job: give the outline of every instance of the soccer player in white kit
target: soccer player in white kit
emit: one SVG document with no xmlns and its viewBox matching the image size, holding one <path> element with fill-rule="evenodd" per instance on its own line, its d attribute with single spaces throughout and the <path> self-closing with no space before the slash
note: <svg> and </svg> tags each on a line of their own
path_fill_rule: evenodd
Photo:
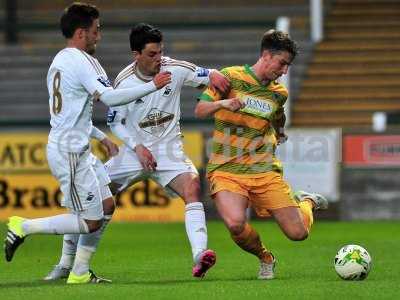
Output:
<svg viewBox="0 0 400 300">
<path fill-rule="evenodd" d="M 11 261 L 18 246 L 22 244 L 27 236 L 35 234 L 82 234 L 79 238 L 74 264 L 68 278 L 67 283 L 96 283 L 104 281 L 93 274 L 89 269 L 89 261 L 96 248 L 99 239 L 101 235 L 104 215 L 102 203 L 102 195 L 110 194 L 108 205 L 113 209 L 114 203 L 107 186 L 103 185 L 108 179 L 102 177 L 94 168 L 93 156 L 90 152 L 89 137 L 99 137 L 99 133 L 92 125 L 92 108 L 94 100 L 99 100 L 109 106 L 122 105 L 145 96 L 170 83 L 171 77 L 169 73 L 163 73 L 157 74 L 152 81 L 133 88 L 115 90 L 111 87 L 106 74 L 97 60 L 93 56 L 97 43 L 100 39 L 99 11 L 92 5 L 81 3 L 73 3 L 63 13 L 60 24 L 62 32 L 67 41 L 67 46 L 56 55 L 48 71 L 47 81 L 51 119 L 51 129 L 48 140 L 47 151 L 47 158 L 51 172 L 59 181 L 61 190 L 64 195 L 63 205 L 69 209 L 69 213 L 44 218 L 32 219 L 27 219 L 15 216 L 9 218 L 8 229 L 4 247 L 7 261 Z"/>
<path fill-rule="evenodd" d="M 203 277 L 209 268 L 214 265 L 216 258 L 215 252 L 207 248 L 207 231 L 203 204 L 200 201 L 200 184 L 198 172 L 183 150 L 182 139 L 179 122 L 180 118 L 180 93 L 184 85 L 195 87 L 201 87 L 209 85 L 222 91 L 226 91 L 229 86 L 229 81 L 216 70 L 209 70 L 184 61 L 180 61 L 163 56 L 162 33 L 156 28 L 150 25 L 142 23 L 132 27 L 130 38 L 130 45 L 133 52 L 134 62 L 121 71 L 114 82 L 114 88 L 121 89 L 139 86 L 152 80 L 155 75 L 160 72 L 171 72 L 171 82 L 163 88 L 126 105 L 111 107 L 108 114 L 108 123 L 113 133 L 124 142 L 118 155 L 114 157 L 106 163 L 106 169 L 112 181 L 111 185 L 113 192 L 120 192 L 136 182 L 148 178 L 152 178 L 161 185 L 175 192 L 185 201 L 185 223 L 187 235 L 191 245 L 194 263 L 192 274 L 196 277 Z"/>
</svg>

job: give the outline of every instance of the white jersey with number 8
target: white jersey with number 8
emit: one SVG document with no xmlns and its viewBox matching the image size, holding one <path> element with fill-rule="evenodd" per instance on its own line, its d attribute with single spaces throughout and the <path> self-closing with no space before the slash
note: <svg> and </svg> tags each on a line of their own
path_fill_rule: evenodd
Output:
<svg viewBox="0 0 400 300">
<path fill-rule="evenodd" d="M 92 114 L 93 100 L 97 100 L 102 93 L 112 87 L 104 70 L 95 58 L 83 51 L 76 48 L 64 48 L 55 57 L 49 69 L 47 76 L 47 85 L 49 93 L 49 103 L 51 118 L 50 122 L 51 126 L 51 130 L 49 136 L 48 144 L 56 144 L 61 151 L 70 152 L 80 152 L 86 149 L 89 145 L 90 133 L 92 130 Z"/>
</svg>

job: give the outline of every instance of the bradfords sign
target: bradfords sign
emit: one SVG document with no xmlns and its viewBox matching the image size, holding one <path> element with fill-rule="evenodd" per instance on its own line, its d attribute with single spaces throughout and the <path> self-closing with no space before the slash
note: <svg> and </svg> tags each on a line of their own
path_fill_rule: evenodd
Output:
<svg viewBox="0 0 400 300">
<path fill-rule="evenodd" d="M 400 167 L 400 135 L 349 135 L 344 137 L 344 162 L 346 166 L 363 167 Z"/>
<path fill-rule="evenodd" d="M 0 137 L 0 220 L 6 220 L 9 216 L 16 215 L 30 218 L 41 217 L 65 213 L 65 209 L 59 205 L 63 196 L 56 180 L 51 174 L 47 164 L 46 155 L 47 133 L 43 132 L 15 132 L 5 133 L 1 132 Z M 170 197 L 158 185 L 151 181 L 145 181 L 136 184 L 116 198 L 117 209 L 112 220 L 133 221 L 184 221 L 184 202 Z M 201 168 L 203 154 L 202 135 L 198 132 L 184 132 L 184 141 L 186 153 L 190 156 L 196 167 Z M 93 151 L 99 159 L 106 160 L 106 154 L 99 143 L 93 143 Z"/>
</svg>

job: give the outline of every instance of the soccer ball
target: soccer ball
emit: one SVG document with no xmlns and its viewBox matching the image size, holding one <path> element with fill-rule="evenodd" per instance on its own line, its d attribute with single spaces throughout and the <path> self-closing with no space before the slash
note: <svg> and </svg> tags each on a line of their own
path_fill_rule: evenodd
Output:
<svg viewBox="0 0 400 300">
<path fill-rule="evenodd" d="M 346 245 L 340 249 L 337 253 L 335 257 L 334 264 L 335 269 L 340 278 L 347 280 L 363 280 L 367 277 L 369 272 L 371 268 L 371 264 L 372 260 L 367 250 L 362 247 L 358 245 Z"/>
</svg>

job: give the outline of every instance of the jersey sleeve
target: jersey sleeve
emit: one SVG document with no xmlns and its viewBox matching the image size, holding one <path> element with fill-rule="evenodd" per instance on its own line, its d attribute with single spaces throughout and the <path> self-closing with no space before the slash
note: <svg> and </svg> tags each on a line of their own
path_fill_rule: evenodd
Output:
<svg viewBox="0 0 400 300">
<path fill-rule="evenodd" d="M 189 86 L 196 87 L 203 86 L 201 85 L 207 86 L 209 83 L 209 78 L 210 70 L 205 68 L 193 65 L 195 67 L 188 69 L 186 69 L 186 72 L 184 81 L 184 85 Z"/>
<path fill-rule="evenodd" d="M 75 73 L 80 82 L 90 95 L 91 95 L 97 100 L 100 96 L 103 93 L 107 90 L 113 89 L 110 81 L 107 77 L 103 69 L 97 60 L 87 54 L 82 53 L 78 60 L 78 63 L 76 64 Z"/>
<path fill-rule="evenodd" d="M 207 89 L 203 91 L 203 92 L 198 98 L 199 101 L 203 101 L 212 102 L 221 100 L 222 98 L 219 92 L 214 89 L 210 87 L 207 88 Z"/>
<path fill-rule="evenodd" d="M 203 101 L 212 102 L 221 100 L 223 97 L 218 91 L 208 86 L 198 98 L 199 101 Z M 226 69 L 222 69 L 224 70 L 221 70 L 221 73 L 228 78 L 229 78 L 229 73 Z"/>
</svg>

